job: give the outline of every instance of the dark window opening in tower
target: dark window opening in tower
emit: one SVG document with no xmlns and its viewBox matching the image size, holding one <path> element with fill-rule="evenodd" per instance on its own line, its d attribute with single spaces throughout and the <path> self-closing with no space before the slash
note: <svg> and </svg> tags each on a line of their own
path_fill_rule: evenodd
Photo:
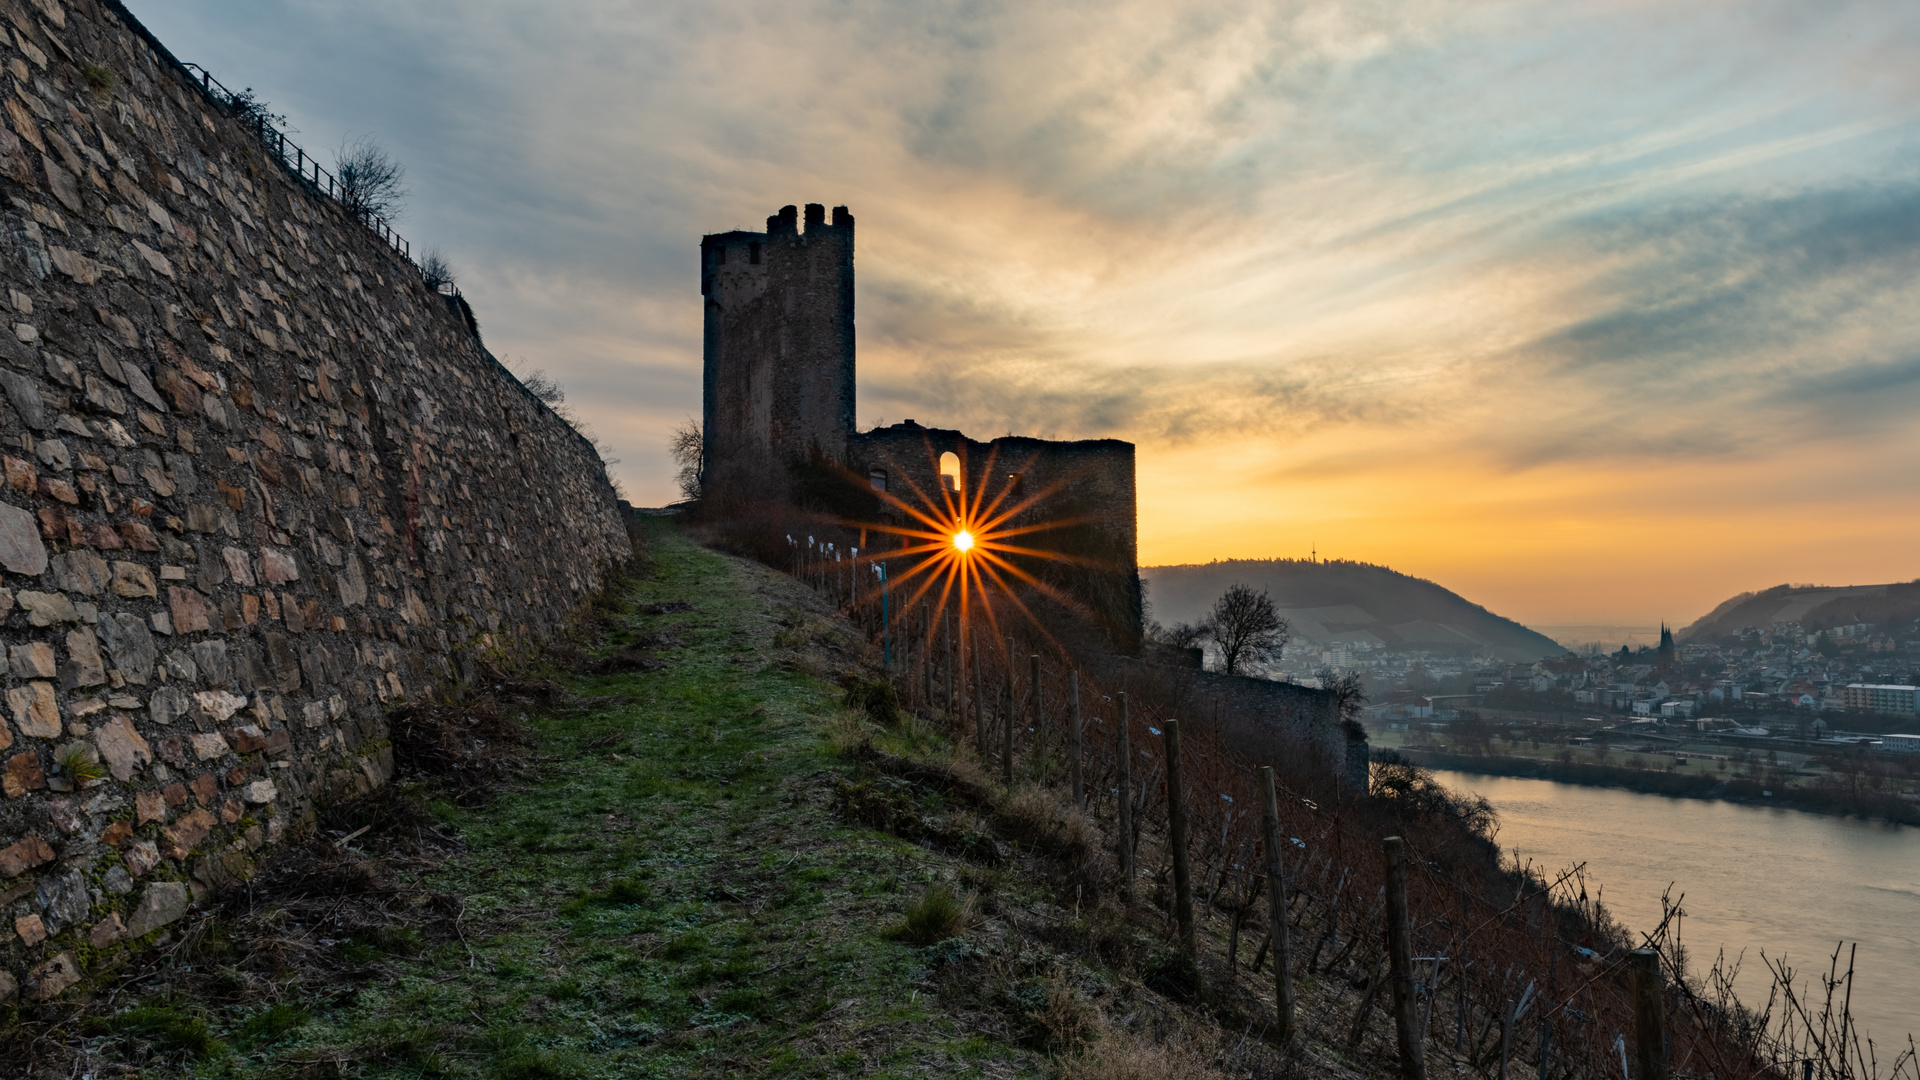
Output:
<svg viewBox="0 0 1920 1080">
<path fill-rule="evenodd" d="M 715 247 L 716 261 L 717 266 L 726 264 L 726 248 L 723 244 Z"/>
<path fill-rule="evenodd" d="M 749 260 L 751 265 L 759 265 L 761 262 L 761 243 L 752 241 L 749 245 Z"/>
<path fill-rule="evenodd" d="M 888 476 L 885 470 L 876 468 L 869 471 L 869 479 L 870 486 L 872 490 L 883 493 L 887 491 Z"/>
<path fill-rule="evenodd" d="M 1014 496 L 1018 496 L 1023 495 L 1023 474 L 1016 472 L 1008 474 L 1008 479 L 1009 493 Z"/>
<path fill-rule="evenodd" d="M 949 451 L 941 454 L 939 464 L 943 485 L 950 493 L 958 493 L 961 489 L 961 473 L 959 459 L 955 453 Z"/>
</svg>

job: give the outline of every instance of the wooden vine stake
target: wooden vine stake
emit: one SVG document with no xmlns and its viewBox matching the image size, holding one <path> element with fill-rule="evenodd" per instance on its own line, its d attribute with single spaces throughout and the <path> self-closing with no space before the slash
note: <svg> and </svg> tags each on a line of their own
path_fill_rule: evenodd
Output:
<svg viewBox="0 0 1920 1080">
<path fill-rule="evenodd" d="M 1030 752 L 1034 780 L 1039 783 L 1045 783 L 1048 747 L 1043 718 L 1041 659 L 1038 654 L 1032 654 L 1030 658 L 1031 704 L 1030 709 L 1031 727 L 1035 737 Z"/>
<path fill-rule="evenodd" d="M 1083 779 L 1083 725 L 1080 701 L 1078 671 L 1074 670 L 1070 674 L 1069 692 L 1071 715 L 1069 780 L 1075 809 L 1083 813 L 1087 810 Z"/>
<path fill-rule="evenodd" d="M 1181 947 L 1188 962 L 1197 962 L 1197 956 L 1187 844 L 1187 821 L 1182 780 L 1178 721 L 1168 719 L 1165 723 L 1165 743 L 1169 832 L 1175 892 L 1175 912 Z"/>
<path fill-rule="evenodd" d="M 1124 691 L 1117 694 L 1118 716 L 1118 781 L 1119 859 L 1122 895 L 1131 900 L 1135 874 L 1134 857 L 1134 827 L 1132 807 L 1132 777 L 1128 694 Z"/>
<path fill-rule="evenodd" d="M 1424 1046 L 1418 1024 L 1413 969 L 1412 946 L 1405 876 L 1403 838 L 1395 836 L 1383 839 L 1386 877 L 1386 906 L 1392 1000 L 1402 1077 L 1406 1080 L 1425 1080 Z"/>
<path fill-rule="evenodd" d="M 1003 782 L 1010 789 L 1013 783 L 1014 745 L 1014 640 L 1010 635 L 1007 639 L 1007 663 L 1002 716 L 1003 726 L 1002 764 Z"/>
<path fill-rule="evenodd" d="M 1629 968 L 1635 1020 L 1636 1080 L 1669 1080 L 1670 1074 L 1667 1061 L 1665 1004 L 1659 955 L 1654 950 L 1640 949 L 1629 953 Z"/>
<path fill-rule="evenodd" d="M 1263 839 L 1266 852 L 1266 869 L 1268 880 L 1269 938 L 1273 952 L 1278 1020 L 1277 1041 L 1282 1046 L 1290 1045 L 1294 1037 L 1294 1001 L 1291 974 L 1287 887 L 1285 878 L 1281 832 L 1273 769 L 1263 765 L 1259 770 L 1263 818 Z"/>
<path fill-rule="evenodd" d="M 967 636 L 967 652 L 971 662 L 972 681 L 970 699 L 974 711 L 976 731 L 976 745 L 983 766 L 990 761 L 989 740 L 985 706 L 981 694 L 982 687 L 977 632 L 970 627 Z"/>
</svg>

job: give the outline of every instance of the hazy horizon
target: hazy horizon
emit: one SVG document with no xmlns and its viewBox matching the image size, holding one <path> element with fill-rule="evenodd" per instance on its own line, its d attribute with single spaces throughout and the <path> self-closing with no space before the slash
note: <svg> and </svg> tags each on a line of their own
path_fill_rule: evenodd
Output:
<svg viewBox="0 0 1920 1080">
<path fill-rule="evenodd" d="M 1123 437 L 1139 443 L 1140 558 L 1145 565 L 1309 552 L 1392 565 L 1528 625 L 1686 623 L 1731 595 L 1788 581 L 1881 582 L 1920 576 L 1913 540 L 1920 518 L 1920 158 L 1920 7 L 1878 4 L 1541 2 L 993 4 L 721 0 L 697 7 L 478 0 L 458 10 L 357 0 L 132 0 L 131 7 L 176 54 L 289 115 L 296 141 L 323 156 L 349 136 L 374 135 L 408 166 L 413 195 L 399 231 L 452 260 L 492 350 L 518 369 L 545 368 L 608 446 L 631 498 L 650 505 L 673 499 L 666 429 L 700 410 L 699 236 L 758 223 L 785 203 L 847 204 L 858 219 L 859 423 L 918 419 L 987 436 Z"/>
</svg>

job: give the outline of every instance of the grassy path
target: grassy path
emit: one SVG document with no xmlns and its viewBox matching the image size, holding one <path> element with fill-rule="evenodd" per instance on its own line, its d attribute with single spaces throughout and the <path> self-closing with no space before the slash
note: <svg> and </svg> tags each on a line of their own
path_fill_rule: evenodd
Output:
<svg viewBox="0 0 1920 1080">
<path fill-rule="evenodd" d="M 952 877 L 955 864 L 887 834 L 845 825 L 831 805 L 836 780 L 851 769 L 823 737 L 840 704 L 831 676 L 854 665 L 860 646 L 813 595 L 777 574 L 705 551 L 662 526 L 652 578 L 633 586 L 602 649 L 649 645 L 664 667 L 630 674 L 562 678 L 587 708 L 527 715 L 540 764 L 516 786 L 479 810 L 434 803 L 434 814 L 464 838 L 466 848 L 416 884 L 460 905 L 423 934 L 334 945 L 364 967 L 365 987 L 330 1006 L 213 1014 L 208 1024 L 232 1049 L 192 1066 L 201 1075 L 587 1077 L 1037 1075 L 1035 1056 L 967 1031 L 940 1008 L 920 953 L 886 936 L 927 881 Z"/>
</svg>

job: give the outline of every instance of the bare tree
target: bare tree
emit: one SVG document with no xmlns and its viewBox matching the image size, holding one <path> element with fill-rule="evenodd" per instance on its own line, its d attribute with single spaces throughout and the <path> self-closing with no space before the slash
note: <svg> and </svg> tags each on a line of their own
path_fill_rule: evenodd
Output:
<svg viewBox="0 0 1920 1080">
<path fill-rule="evenodd" d="M 336 152 L 335 174 L 342 188 L 341 197 L 348 207 L 364 215 L 373 215 L 390 220 L 397 216 L 408 193 L 403 184 L 405 169 L 383 146 L 368 135 L 344 143 Z"/>
<path fill-rule="evenodd" d="M 703 433 L 699 422 L 689 418 L 670 431 L 669 452 L 678 466 L 676 481 L 683 497 L 689 501 L 701 498 L 704 448 Z"/>
<path fill-rule="evenodd" d="M 1290 637 L 1290 625 L 1278 616 L 1276 608 L 1265 589 L 1257 591 L 1244 584 L 1236 583 L 1228 588 L 1213 605 L 1205 620 L 1206 636 L 1221 648 L 1226 674 L 1240 674 L 1245 663 L 1268 660 L 1282 649 Z"/>
<path fill-rule="evenodd" d="M 447 286 L 457 285 L 457 275 L 451 266 L 437 249 L 428 253 L 420 265 L 423 280 L 429 289 L 437 292 Z"/>
</svg>

